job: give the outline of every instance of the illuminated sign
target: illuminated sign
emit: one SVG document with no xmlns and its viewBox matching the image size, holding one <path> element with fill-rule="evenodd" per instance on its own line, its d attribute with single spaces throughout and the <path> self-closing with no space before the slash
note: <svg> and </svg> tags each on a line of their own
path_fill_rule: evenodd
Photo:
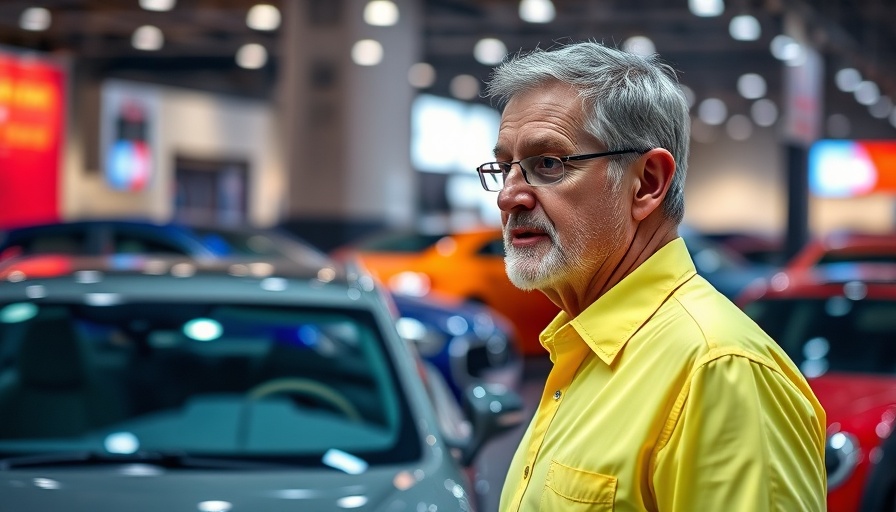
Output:
<svg viewBox="0 0 896 512">
<path fill-rule="evenodd" d="M 896 194 L 896 141 L 876 140 L 819 140 L 811 146 L 808 157 L 809 187 L 812 194 L 819 197 L 847 198 L 879 193 Z"/>
<path fill-rule="evenodd" d="M 64 87 L 65 77 L 63 71 L 48 61 L 32 56 L 24 57 L 0 51 L 0 205 L 0 228 L 40 222 L 51 222 L 59 219 L 59 179 L 65 105 Z"/>
<path fill-rule="evenodd" d="M 124 191 L 139 192 L 147 188 L 152 178 L 155 163 L 154 154 L 155 127 L 154 118 L 159 109 L 158 91 L 151 86 L 114 80 L 104 82 L 102 89 L 101 126 L 101 150 L 105 182 L 111 188 Z"/>
</svg>

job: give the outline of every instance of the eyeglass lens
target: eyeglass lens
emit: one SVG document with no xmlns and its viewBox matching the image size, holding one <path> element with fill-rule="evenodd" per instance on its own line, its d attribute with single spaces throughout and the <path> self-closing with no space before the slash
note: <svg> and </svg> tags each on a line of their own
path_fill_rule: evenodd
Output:
<svg viewBox="0 0 896 512">
<path fill-rule="evenodd" d="M 519 163 L 527 183 L 535 186 L 556 183 L 562 179 L 564 172 L 563 161 L 556 157 L 546 156 L 534 156 L 523 159 Z M 500 191 L 503 187 L 506 176 L 511 172 L 513 164 L 505 162 L 496 162 L 483 165 L 480 172 L 485 189 L 491 191 Z"/>
</svg>

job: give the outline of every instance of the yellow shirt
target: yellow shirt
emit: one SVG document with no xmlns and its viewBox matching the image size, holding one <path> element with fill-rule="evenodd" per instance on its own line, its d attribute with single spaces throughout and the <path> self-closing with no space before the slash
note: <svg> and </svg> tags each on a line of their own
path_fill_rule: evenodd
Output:
<svg viewBox="0 0 896 512">
<path fill-rule="evenodd" d="M 681 238 L 666 245 L 574 319 L 561 312 L 540 336 L 553 362 L 540 403 L 511 463 L 500 501 L 500 511 L 658 511 L 701 512 L 824 511 L 826 506 L 826 474 L 824 466 L 825 413 L 803 377 L 785 353 L 741 311 L 698 275 Z"/>
</svg>

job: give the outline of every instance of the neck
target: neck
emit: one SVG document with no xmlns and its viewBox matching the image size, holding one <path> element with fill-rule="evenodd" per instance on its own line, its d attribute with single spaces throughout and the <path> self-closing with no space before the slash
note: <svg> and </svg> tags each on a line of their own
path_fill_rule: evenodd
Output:
<svg viewBox="0 0 896 512">
<path fill-rule="evenodd" d="M 657 215 L 652 215 L 634 226 L 633 230 L 625 232 L 627 243 L 608 255 L 604 262 L 589 276 L 579 276 L 585 279 L 570 280 L 550 289 L 542 290 L 552 301 L 573 319 L 633 271 L 666 244 L 678 237 L 677 225 Z"/>
</svg>

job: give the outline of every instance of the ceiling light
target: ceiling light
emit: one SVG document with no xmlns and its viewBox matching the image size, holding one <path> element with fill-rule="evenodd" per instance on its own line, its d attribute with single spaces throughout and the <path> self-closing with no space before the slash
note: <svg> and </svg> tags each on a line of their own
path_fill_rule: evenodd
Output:
<svg viewBox="0 0 896 512">
<path fill-rule="evenodd" d="M 721 99 L 715 98 L 707 98 L 700 103 L 698 107 L 698 116 L 700 120 L 709 125 L 719 125 L 723 123 L 727 117 L 727 108 L 725 104 Z"/>
<path fill-rule="evenodd" d="M 478 96 L 480 89 L 479 83 L 477 79 L 471 75 L 467 74 L 462 74 L 454 77 L 450 82 L 449 87 L 452 95 L 456 98 L 463 100 L 471 100 Z"/>
<path fill-rule="evenodd" d="M 778 115 L 778 108 L 772 101 L 766 98 L 762 98 L 754 102 L 751 107 L 751 117 L 756 125 L 764 127 L 770 127 L 777 121 Z"/>
<path fill-rule="evenodd" d="M 853 92 L 861 82 L 862 78 L 858 70 L 851 68 L 843 68 L 838 71 L 835 76 L 835 83 L 840 90 L 844 92 Z"/>
<path fill-rule="evenodd" d="M 32 7 L 24 10 L 21 15 L 19 21 L 20 28 L 31 31 L 43 31 L 50 27 L 51 21 L 51 14 L 49 10 L 41 7 Z"/>
<path fill-rule="evenodd" d="M 356 42 L 353 46 L 351 53 L 352 58 L 355 63 L 362 66 L 373 66 L 379 64 L 382 60 L 384 53 L 382 45 L 377 41 L 372 39 L 364 39 Z"/>
<path fill-rule="evenodd" d="M 363 13 L 364 21 L 368 24 L 374 26 L 393 26 L 399 21 L 399 10 L 396 4 L 390 0 L 371 0 L 365 7 Z"/>
<path fill-rule="evenodd" d="M 141 8 L 151 11 L 167 11 L 172 10 L 176 2 L 174 0 L 140 0 L 139 3 Z"/>
<path fill-rule="evenodd" d="M 555 17 L 555 8 L 551 0 L 521 0 L 519 6 L 519 15 L 522 20 L 532 23 L 550 23 Z"/>
<path fill-rule="evenodd" d="M 280 27 L 281 19 L 281 15 L 279 9 L 273 5 L 265 4 L 258 4 L 249 9 L 247 14 L 246 21 L 247 26 L 253 29 L 261 31 L 273 31 Z"/>
<path fill-rule="evenodd" d="M 776 35 L 770 43 L 770 49 L 773 56 L 779 60 L 786 60 L 797 52 L 798 43 L 794 39 L 789 36 L 783 35 Z"/>
<path fill-rule="evenodd" d="M 622 49 L 627 52 L 643 56 L 650 56 L 657 52 L 652 40 L 644 36 L 633 36 L 623 41 Z"/>
<path fill-rule="evenodd" d="M 729 33 L 733 39 L 741 41 L 755 41 L 761 36 L 761 27 L 758 20 L 754 17 L 750 15 L 739 15 L 733 17 L 729 24 Z"/>
<path fill-rule="evenodd" d="M 268 54 L 266 49 L 262 44 L 251 43 L 241 46 L 236 55 L 236 61 L 239 66 L 246 69 L 258 69 L 262 67 L 266 64 L 268 58 Z"/>
<path fill-rule="evenodd" d="M 893 110 L 893 102 L 888 96 L 880 96 L 880 98 L 873 104 L 869 107 L 869 111 L 872 116 L 879 119 L 886 119 L 890 115 Z"/>
<path fill-rule="evenodd" d="M 688 3 L 689 8 L 692 14 L 702 17 L 711 17 L 720 15 L 724 10 L 724 4 L 723 0 L 689 0 Z"/>
<path fill-rule="evenodd" d="M 507 53 L 507 49 L 505 45 L 501 40 L 494 38 L 483 38 L 478 41 L 474 48 L 474 58 L 480 63 L 486 65 L 494 65 L 499 63 L 503 60 Z"/>
<path fill-rule="evenodd" d="M 163 46 L 164 38 L 162 31 L 157 27 L 150 25 L 144 25 L 135 30 L 132 36 L 131 42 L 133 47 L 140 50 L 151 51 L 159 50 Z"/>
<path fill-rule="evenodd" d="M 869 106 L 877 102 L 880 97 L 880 92 L 878 86 L 872 81 L 865 80 L 860 83 L 853 92 L 856 101 L 863 105 Z"/>
<path fill-rule="evenodd" d="M 412 64 L 408 72 L 408 81 L 413 87 L 421 89 L 430 87 L 434 84 L 436 76 L 435 68 L 430 64 L 423 62 Z"/>
<path fill-rule="evenodd" d="M 752 135 L 753 129 L 753 124 L 747 116 L 741 114 L 737 114 L 730 117 L 726 123 L 725 128 L 730 138 L 739 141 L 747 140 Z"/>
<path fill-rule="evenodd" d="M 766 82 L 761 75 L 754 73 L 747 73 L 740 76 L 737 82 L 737 89 L 741 96 L 747 99 L 757 99 L 765 96 L 767 89 Z"/>
</svg>

